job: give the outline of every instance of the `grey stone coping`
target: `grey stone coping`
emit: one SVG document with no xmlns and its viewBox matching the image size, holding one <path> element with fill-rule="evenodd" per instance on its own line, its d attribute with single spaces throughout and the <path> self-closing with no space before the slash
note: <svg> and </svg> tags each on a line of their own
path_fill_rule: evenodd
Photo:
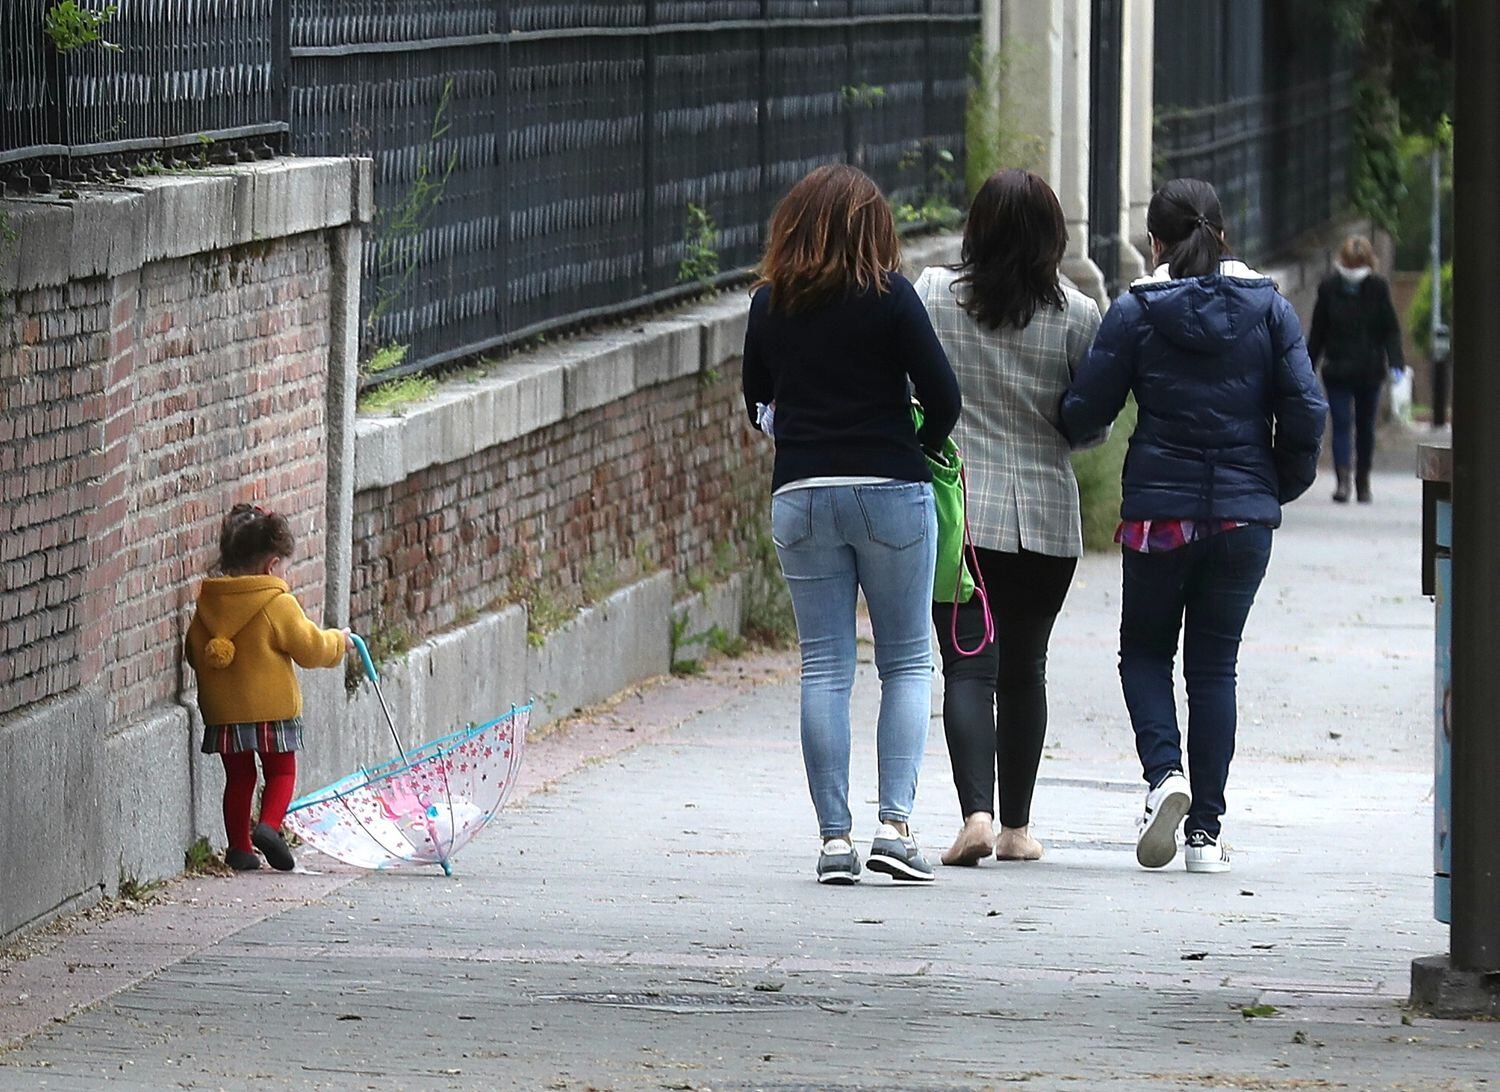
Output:
<svg viewBox="0 0 1500 1092">
<path fill-rule="evenodd" d="M 369 223 L 374 209 L 372 160 L 351 158 L 285 158 L 255 163 L 176 172 L 107 184 L 79 184 L 52 194 L 0 201 L 13 238 L 0 241 L 0 292 L 25 291 L 89 278 L 118 276 L 154 262 L 345 225 Z"/>
<path fill-rule="evenodd" d="M 356 420 L 355 492 L 392 485 L 428 467 L 456 461 L 577 414 L 665 382 L 695 374 L 708 374 L 741 356 L 748 312 L 748 294 L 741 286 L 681 314 L 563 342 L 494 365 L 490 377 L 445 385 L 431 398 L 402 409 L 398 415 L 362 415 Z M 925 266 L 955 260 L 959 237 L 944 235 L 913 240 L 906 248 L 905 270 L 913 278 Z"/>
</svg>

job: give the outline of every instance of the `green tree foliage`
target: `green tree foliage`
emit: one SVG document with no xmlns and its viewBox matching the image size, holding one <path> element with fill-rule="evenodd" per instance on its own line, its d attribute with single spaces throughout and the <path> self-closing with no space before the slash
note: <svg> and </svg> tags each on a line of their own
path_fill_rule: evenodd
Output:
<svg viewBox="0 0 1500 1092">
<path fill-rule="evenodd" d="M 1028 47 L 1023 43 L 1007 42 L 998 53 L 987 56 L 982 42 L 976 41 L 970 55 L 971 79 L 965 118 L 965 180 L 967 192 L 971 199 L 991 175 L 1002 168 L 1017 167 L 1040 170 L 1044 143 L 1036 134 L 1024 131 L 1016 119 L 1014 104 L 1004 91 L 1014 65 L 1026 58 Z"/>
<path fill-rule="evenodd" d="M 1454 91 L 1453 36 L 1454 0 L 1330 0 L 1325 9 L 1337 33 L 1360 50 L 1363 76 L 1383 82 L 1397 105 L 1401 127 L 1409 131 L 1426 134 L 1434 132 L 1443 118 L 1452 116 Z M 1308 5 L 1310 15 L 1316 12 L 1317 5 Z"/>
<path fill-rule="evenodd" d="M 1407 194 L 1401 151 L 1402 134 L 1396 102 L 1386 89 L 1375 81 L 1363 80 L 1356 84 L 1353 115 L 1353 163 L 1352 200 L 1356 210 L 1387 231 L 1395 232 Z"/>
<path fill-rule="evenodd" d="M 1323 5 L 1308 5 L 1309 34 L 1327 28 L 1359 52 L 1359 77 L 1355 88 L 1353 185 L 1355 208 L 1386 230 L 1396 231 L 1408 189 L 1403 179 L 1402 143 L 1405 132 L 1432 137 L 1442 130 L 1453 111 L 1453 0 L 1331 0 Z"/>
<path fill-rule="evenodd" d="M 1409 333 L 1413 343 L 1425 350 L 1430 343 L 1432 322 L 1431 307 L 1432 282 L 1430 269 L 1422 275 L 1405 317 Z M 1442 305 L 1444 315 L 1450 324 L 1452 319 L 1452 262 L 1445 262 L 1442 268 Z"/>
</svg>

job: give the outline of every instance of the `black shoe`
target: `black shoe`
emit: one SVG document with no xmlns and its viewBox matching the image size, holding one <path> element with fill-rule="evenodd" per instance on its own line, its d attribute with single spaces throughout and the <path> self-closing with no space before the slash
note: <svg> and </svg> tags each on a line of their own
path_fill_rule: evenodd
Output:
<svg viewBox="0 0 1500 1092">
<path fill-rule="evenodd" d="M 285 872 L 294 870 L 296 862 L 292 852 L 281 834 L 266 823 L 258 823 L 252 833 L 252 841 L 264 856 L 268 864 L 274 869 Z"/>
<path fill-rule="evenodd" d="M 1340 504 L 1347 503 L 1350 499 L 1352 490 L 1351 474 L 1346 470 L 1337 470 L 1337 485 L 1332 497 L 1333 501 Z"/>
<path fill-rule="evenodd" d="M 246 851 L 231 847 L 225 851 L 225 862 L 232 869 L 236 871 L 245 871 L 258 870 L 261 865 L 260 859 L 254 852 Z"/>
<path fill-rule="evenodd" d="M 1356 492 L 1358 504 L 1370 504 L 1373 499 L 1370 482 L 1370 473 L 1366 471 L 1358 474 L 1356 478 Z"/>
</svg>

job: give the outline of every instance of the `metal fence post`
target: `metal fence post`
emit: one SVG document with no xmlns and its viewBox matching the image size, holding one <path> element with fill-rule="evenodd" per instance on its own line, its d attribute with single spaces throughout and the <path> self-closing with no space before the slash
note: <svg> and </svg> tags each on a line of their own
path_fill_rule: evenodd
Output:
<svg viewBox="0 0 1500 1092">
<path fill-rule="evenodd" d="M 43 46 L 44 74 L 48 98 L 46 137 L 48 143 L 63 147 L 58 166 L 61 174 L 67 175 L 68 148 L 72 145 L 72 129 L 70 121 L 69 92 L 66 76 L 64 55 L 49 42 Z M 43 35 L 39 26 L 36 32 L 39 37 Z"/>
<path fill-rule="evenodd" d="M 642 232 L 643 236 L 641 282 L 644 291 L 649 292 L 655 289 L 654 247 L 656 236 L 656 150 L 655 129 L 656 109 L 657 45 L 654 30 L 656 22 L 656 0 L 644 0 L 643 71 L 641 134 L 643 159 L 642 164 Z"/>
<path fill-rule="evenodd" d="M 496 29 L 502 37 L 495 49 L 496 95 L 492 124 L 496 134 L 495 169 L 499 184 L 493 188 L 497 224 L 496 241 L 498 249 L 497 268 L 502 272 L 503 280 L 496 291 L 496 329 L 506 330 L 510 321 L 510 306 L 512 207 L 513 199 L 509 141 L 512 125 L 510 117 L 512 46 L 510 38 L 513 29 L 511 0 L 499 0 Z"/>
<path fill-rule="evenodd" d="M 757 117 L 759 214 L 762 220 L 768 220 L 771 207 L 770 181 L 770 75 L 769 66 L 770 30 L 768 22 L 770 15 L 770 0 L 760 0 L 760 27 L 758 33 L 758 80 L 756 90 L 758 106 Z"/>
<path fill-rule="evenodd" d="M 853 102 L 850 96 L 854 94 L 856 68 L 855 61 L 856 34 L 854 20 L 856 13 L 854 0 L 847 0 L 844 32 L 845 52 L 844 82 L 840 92 L 840 108 L 844 124 L 845 162 L 862 167 L 857 161 L 858 143 L 856 128 L 857 120 Z"/>
<path fill-rule="evenodd" d="M 287 128 L 273 144 L 277 145 L 274 150 L 282 154 L 289 154 L 292 146 L 290 90 L 291 84 L 291 53 L 290 0 L 273 0 L 272 14 L 271 73 L 272 108 L 275 116 L 272 120 L 285 124 Z"/>
</svg>

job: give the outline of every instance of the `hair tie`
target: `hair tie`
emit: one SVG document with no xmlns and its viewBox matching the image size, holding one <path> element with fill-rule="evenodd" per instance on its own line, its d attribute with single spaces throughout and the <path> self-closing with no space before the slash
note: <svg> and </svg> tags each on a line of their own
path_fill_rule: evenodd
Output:
<svg viewBox="0 0 1500 1092">
<path fill-rule="evenodd" d="M 1212 227 L 1211 223 L 1206 216 L 1200 215 L 1195 219 L 1198 227 Z"/>
</svg>

